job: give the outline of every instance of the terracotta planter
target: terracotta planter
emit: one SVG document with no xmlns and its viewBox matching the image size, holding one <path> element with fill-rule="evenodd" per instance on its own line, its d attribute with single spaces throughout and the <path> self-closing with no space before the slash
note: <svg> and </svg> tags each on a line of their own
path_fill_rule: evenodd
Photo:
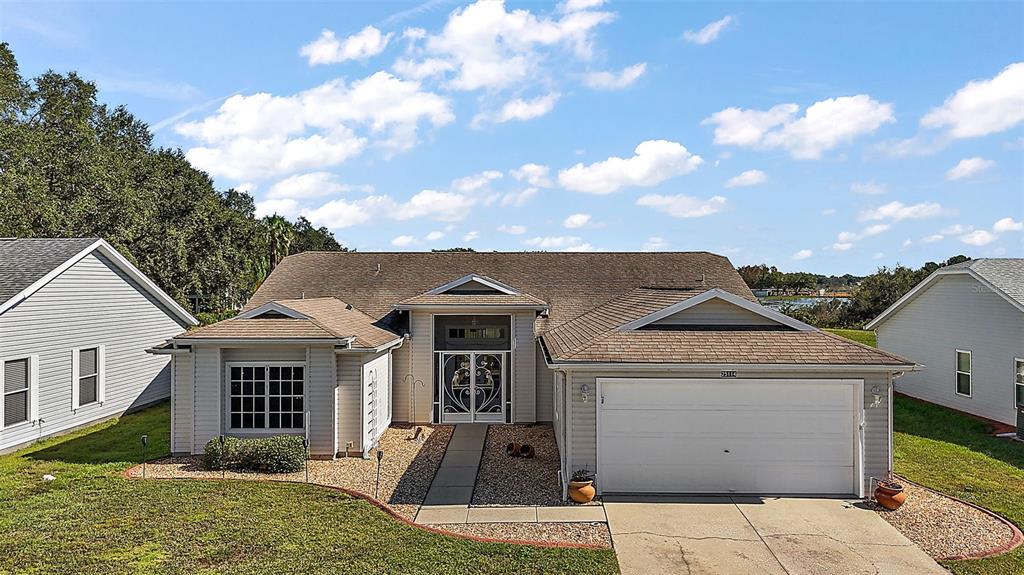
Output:
<svg viewBox="0 0 1024 575">
<path fill-rule="evenodd" d="M 596 495 L 596 491 L 593 485 L 593 481 L 585 481 L 581 482 L 575 481 L 570 481 L 569 488 L 570 486 L 569 492 L 570 498 L 577 503 L 587 503 L 593 500 L 594 496 Z"/>
<path fill-rule="evenodd" d="M 518 456 L 525 458 L 533 458 L 535 454 L 535 450 L 531 445 L 527 444 L 522 444 L 519 448 Z"/>
<path fill-rule="evenodd" d="M 883 481 L 879 483 L 874 493 L 875 499 L 878 503 L 887 509 L 892 510 L 898 509 L 904 502 L 907 496 L 902 485 L 894 482 Z"/>
</svg>

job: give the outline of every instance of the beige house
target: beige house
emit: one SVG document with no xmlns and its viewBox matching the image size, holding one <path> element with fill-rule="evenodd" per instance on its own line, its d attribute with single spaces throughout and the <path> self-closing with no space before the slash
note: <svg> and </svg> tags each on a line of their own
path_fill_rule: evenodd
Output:
<svg viewBox="0 0 1024 575">
<path fill-rule="evenodd" d="M 561 481 L 580 468 L 594 471 L 602 492 L 653 493 L 864 494 L 871 477 L 882 477 L 891 467 L 890 403 L 893 378 L 918 367 L 905 359 L 839 338 L 760 306 L 727 258 L 708 253 L 312 253 L 286 257 L 236 318 L 182 334 L 152 352 L 173 355 L 172 442 L 175 453 L 201 453 L 207 441 L 222 435 L 304 434 L 313 454 L 322 457 L 368 452 L 391 422 L 450 424 L 550 423 L 561 451 Z"/>
</svg>

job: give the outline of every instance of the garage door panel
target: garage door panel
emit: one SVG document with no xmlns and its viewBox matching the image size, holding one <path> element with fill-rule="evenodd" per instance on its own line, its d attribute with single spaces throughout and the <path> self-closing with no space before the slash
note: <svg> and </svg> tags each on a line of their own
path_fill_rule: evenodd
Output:
<svg viewBox="0 0 1024 575">
<path fill-rule="evenodd" d="M 832 383 L 766 380 L 734 380 L 725 385 L 715 381 L 603 381 L 601 389 L 599 453 L 599 482 L 605 492 L 762 493 L 853 493 L 856 453 L 854 416 L 856 406 L 854 388 L 848 383 Z"/>
</svg>

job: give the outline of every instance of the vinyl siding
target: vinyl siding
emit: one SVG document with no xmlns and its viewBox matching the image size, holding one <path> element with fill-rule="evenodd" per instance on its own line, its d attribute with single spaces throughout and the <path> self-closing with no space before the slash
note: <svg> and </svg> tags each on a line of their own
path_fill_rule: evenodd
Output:
<svg viewBox="0 0 1024 575">
<path fill-rule="evenodd" d="M 191 453 L 194 448 L 193 432 L 194 420 L 193 402 L 194 396 L 193 384 L 194 366 L 192 353 L 171 355 L 174 365 L 174 382 L 172 443 L 171 449 L 173 453 Z"/>
<path fill-rule="evenodd" d="M 776 321 L 719 299 L 711 299 L 707 301 L 651 323 L 651 325 L 777 325 Z"/>
<path fill-rule="evenodd" d="M 392 351 L 392 391 L 393 421 L 400 422 L 408 422 L 413 421 L 412 412 L 412 387 L 410 383 L 411 364 L 410 366 L 412 343 L 409 339 L 400 346 Z"/>
<path fill-rule="evenodd" d="M 193 453 L 204 453 L 206 442 L 222 434 L 221 421 L 221 376 L 223 372 L 221 358 L 221 349 L 217 347 L 193 346 L 194 373 L 193 400 L 194 412 Z"/>
<path fill-rule="evenodd" d="M 310 455 L 322 457 L 333 457 L 336 452 L 335 418 L 337 414 L 334 402 L 336 382 L 335 369 L 335 355 L 333 347 L 308 347 L 307 376 L 304 406 L 309 415 L 306 425 L 309 441 Z"/>
<path fill-rule="evenodd" d="M 535 311 L 517 313 L 513 318 L 514 322 L 515 342 L 513 353 L 513 423 L 532 423 L 537 420 L 536 377 L 536 352 L 538 345 L 534 336 L 534 323 L 536 316 Z"/>
<path fill-rule="evenodd" d="M 362 451 L 361 417 L 360 412 L 362 402 L 361 367 L 361 356 L 357 354 L 337 354 L 337 382 L 338 398 L 337 405 L 338 449 L 340 453 L 345 451 L 347 442 L 353 442 L 349 452 L 357 453 Z"/>
<path fill-rule="evenodd" d="M 720 374 L 716 372 L 699 373 L 672 371 L 612 371 L 602 372 L 573 370 L 569 372 L 570 383 L 566 392 L 572 396 L 569 410 L 568 473 L 584 468 L 594 471 L 597 467 L 596 454 L 596 408 L 601 398 L 596 397 L 598 377 L 689 378 L 718 378 Z M 865 423 L 863 448 L 864 452 L 864 491 L 868 492 L 871 477 L 883 477 L 890 468 L 889 405 L 889 378 L 888 374 L 866 373 L 810 373 L 774 374 L 745 371 L 739 374 L 742 379 L 864 379 L 864 395 Z M 882 401 L 879 407 L 871 408 L 874 398 L 871 389 L 878 385 Z M 584 383 L 590 385 L 591 395 L 585 403 L 579 389 Z"/>
<path fill-rule="evenodd" d="M 553 422 L 554 401 L 553 394 L 553 371 L 547 367 L 543 357 L 543 352 L 540 348 L 539 341 L 536 345 L 535 353 L 536 413 L 536 420 L 539 422 Z"/>
<path fill-rule="evenodd" d="M 12 426 L 0 431 L 0 451 L 122 413 L 126 410 L 168 398 L 170 390 L 170 361 L 169 357 L 147 354 L 145 350 L 182 332 L 185 328 L 167 310 L 104 256 L 96 253 L 86 256 L 21 303 L 0 316 L 0 360 L 38 355 L 38 421 Z M 105 402 L 90 404 L 72 411 L 72 349 L 100 346 L 105 349 Z"/>
<path fill-rule="evenodd" d="M 1015 357 L 1024 357 L 1024 314 L 1004 299 L 973 278 L 965 274 L 943 276 L 876 328 L 879 348 L 896 353 L 925 366 L 925 370 L 907 373 L 895 382 L 895 391 L 934 403 L 1015 426 L 1013 361 Z M 972 351 L 972 397 L 959 396 L 955 392 L 955 349 Z"/>
</svg>

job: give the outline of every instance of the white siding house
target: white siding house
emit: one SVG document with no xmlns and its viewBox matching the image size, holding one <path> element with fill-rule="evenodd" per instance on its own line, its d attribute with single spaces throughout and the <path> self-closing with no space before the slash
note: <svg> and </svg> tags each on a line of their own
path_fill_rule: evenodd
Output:
<svg viewBox="0 0 1024 575">
<path fill-rule="evenodd" d="M 171 369 L 167 358 L 149 355 L 144 351 L 196 323 L 194 319 L 103 240 L 91 239 L 0 239 L 0 390 L 4 390 L 0 408 L 0 450 L 6 450 L 168 398 L 170 394 Z"/>
<path fill-rule="evenodd" d="M 907 374 L 895 381 L 895 391 L 920 399 L 1009 425 L 1017 425 L 1018 405 L 1024 405 L 1024 259 L 978 259 L 938 269 L 865 327 L 877 331 L 878 347 L 901 355 L 925 366 L 924 370 Z"/>
</svg>

